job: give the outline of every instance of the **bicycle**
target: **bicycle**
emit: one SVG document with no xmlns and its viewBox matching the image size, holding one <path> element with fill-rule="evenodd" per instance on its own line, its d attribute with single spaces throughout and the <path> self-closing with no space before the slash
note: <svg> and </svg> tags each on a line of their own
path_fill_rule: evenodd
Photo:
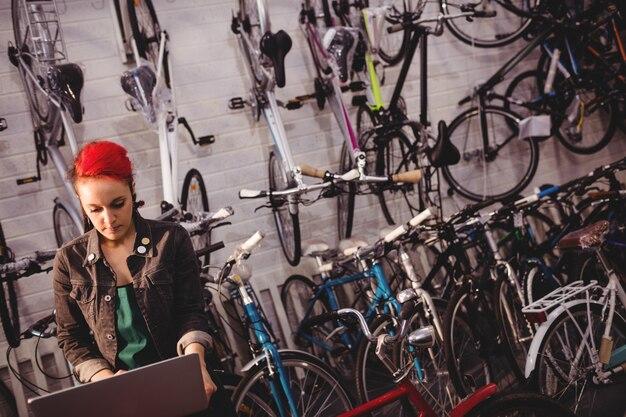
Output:
<svg viewBox="0 0 626 417">
<path fill-rule="evenodd" d="M 355 169 L 339 175 L 302 164 L 296 166 L 278 109 L 279 103 L 275 97 L 274 86 L 282 87 L 285 83 L 284 58 L 291 47 L 291 38 L 283 31 L 271 32 L 268 9 L 265 0 L 250 0 L 241 2 L 239 12 L 232 18 L 231 29 L 237 36 L 251 84 L 250 95 L 247 101 L 238 96 L 230 100 L 229 105 L 230 109 L 240 109 L 247 105 L 252 109 L 253 117 L 258 121 L 262 113 L 266 120 L 275 146 L 275 151 L 270 152 L 269 165 L 269 180 L 270 190 L 240 190 L 239 198 L 269 198 L 269 205 L 272 209 L 278 235 L 284 255 L 290 265 L 297 265 L 301 257 L 301 239 L 298 212 L 300 203 L 305 205 L 311 202 L 303 197 L 312 191 L 328 189 L 325 194 L 320 194 L 319 198 L 326 196 L 333 196 L 342 190 L 334 185 L 343 182 L 355 181 L 384 183 L 388 185 L 394 182 L 417 182 L 421 176 L 420 171 L 401 172 L 395 175 L 385 176 L 370 176 Z M 304 183 L 303 175 L 322 179 L 326 182 L 309 185 Z"/>
<path fill-rule="evenodd" d="M 160 164 L 163 189 L 162 213 L 177 205 L 180 209 L 180 214 L 171 220 L 182 222 L 199 222 L 209 210 L 209 203 L 205 184 L 201 174 L 197 169 L 191 168 L 185 175 L 180 196 L 178 198 L 178 125 L 182 124 L 187 131 L 194 145 L 207 146 L 215 142 L 215 137 L 210 135 L 197 138 L 186 119 L 178 116 L 172 72 L 169 60 L 168 35 L 160 26 L 151 0 L 127 0 L 125 10 L 122 6 L 121 0 L 115 0 L 115 5 L 118 25 L 124 41 L 127 55 L 132 54 L 137 67 L 123 73 L 121 77 L 122 88 L 129 96 L 129 110 L 143 112 L 147 124 L 158 133 L 159 141 Z M 211 246 L 210 231 L 201 229 L 192 234 L 192 242 L 195 249 Z M 210 258 L 208 254 L 203 259 L 203 264 L 209 264 Z"/>
<path fill-rule="evenodd" d="M 475 201 L 490 199 L 506 199 L 520 192 L 530 183 L 538 167 L 539 153 L 535 137 L 550 136 L 553 131 L 561 142 L 567 142 L 567 148 L 578 153 L 587 154 L 603 148 L 611 139 L 615 130 L 615 102 L 602 83 L 583 71 L 579 71 L 575 56 L 569 53 L 571 43 L 568 36 L 578 25 L 589 21 L 590 17 L 585 15 L 572 17 L 556 3 L 548 3 L 545 16 L 538 11 L 531 16 L 543 24 L 534 38 L 485 82 L 476 88 L 473 94 L 459 101 L 459 106 L 472 101 L 477 101 L 477 106 L 465 110 L 451 122 L 449 130 L 451 140 L 462 152 L 461 163 L 451 167 L 444 167 L 443 174 L 450 187 L 450 193 L 456 192 L 465 197 Z M 525 101 L 512 96 L 504 97 L 493 92 L 494 87 L 539 45 L 547 46 L 546 41 L 552 36 L 557 36 L 559 48 L 567 58 L 566 63 L 559 59 L 559 54 L 548 49 L 554 69 L 543 84 L 546 99 L 535 105 L 533 99 Z M 536 110 L 540 107 L 542 114 L 547 114 L 550 118 L 532 117 L 523 120 L 509 108 L 492 104 L 493 100 L 509 101 Z M 506 158 L 516 163 L 503 165 L 497 162 Z M 557 70 L 563 77 L 555 77 Z"/>
<path fill-rule="evenodd" d="M 245 320 L 256 340 L 250 342 L 250 348 L 256 356 L 241 369 L 244 375 L 233 396 L 236 410 L 242 415 L 254 414 L 263 410 L 270 415 L 291 416 L 306 416 L 321 410 L 339 412 L 352 408 L 352 401 L 337 379 L 333 370 L 315 356 L 302 352 L 285 349 L 278 349 L 266 322 L 262 319 L 260 307 L 249 294 L 245 284 L 250 275 L 242 263 L 265 236 L 262 232 L 257 232 L 245 242 L 238 246 L 226 262 L 218 277 L 213 281 L 220 285 L 226 281 L 238 291 L 244 308 Z"/>
<path fill-rule="evenodd" d="M 35 2 L 24 0 L 12 0 L 11 7 L 15 45 L 9 44 L 8 53 L 11 63 L 18 69 L 25 91 L 32 119 L 34 140 L 37 154 L 36 164 L 37 174 L 31 177 L 18 179 L 16 184 L 21 185 L 41 181 L 40 165 L 45 166 L 51 158 L 55 168 L 65 187 L 70 199 L 56 197 L 54 201 L 53 222 L 55 237 L 58 246 L 81 234 L 83 230 L 83 216 L 72 185 L 64 176 L 69 166 L 59 148 L 68 142 L 73 154 L 77 154 L 78 146 L 72 123 L 82 122 L 83 108 L 80 98 L 84 81 L 81 67 L 68 61 L 66 50 L 55 1 Z"/>
<path fill-rule="evenodd" d="M 598 263 L 600 272 L 591 282 L 577 281 L 554 291 L 524 308 L 523 312 L 528 319 L 540 325 L 530 347 L 526 364 L 525 374 L 540 391 L 565 403 L 579 415 L 598 415 L 595 413 L 618 412 L 607 407 L 607 401 L 596 402 L 595 398 L 599 390 L 610 391 L 610 387 L 618 387 L 624 383 L 623 365 L 626 361 L 626 316 L 624 312 L 626 297 L 621 281 L 624 276 L 623 265 L 616 264 L 609 259 L 607 248 L 623 241 L 623 231 L 617 230 L 617 236 L 609 237 L 609 221 L 599 221 L 569 234 L 560 240 L 559 247 L 564 250 L 582 250 L 591 252 Z M 606 198 L 624 200 L 623 190 L 605 193 Z M 615 390 L 612 398 L 617 398 Z"/>
<path fill-rule="evenodd" d="M 450 413 L 437 414 L 411 381 L 407 379 L 407 369 L 413 365 L 398 366 L 388 353 L 401 341 L 406 339 L 416 350 L 432 348 L 434 342 L 433 327 L 424 327 L 414 330 L 407 336 L 409 327 L 408 320 L 415 306 L 413 289 L 406 289 L 398 295 L 398 302 L 402 303 L 401 322 L 394 333 L 375 335 L 370 332 L 367 322 L 361 313 L 353 309 L 342 309 L 330 314 L 318 317 L 317 323 L 330 320 L 341 320 L 345 322 L 353 318 L 370 343 L 376 343 L 376 354 L 387 370 L 393 377 L 395 388 L 349 411 L 338 415 L 338 417 L 348 417 L 367 416 L 371 413 L 398 401 L 405 407 L 406 411 L 404 415 L 433 416 L 442 415 L 476 417 L 515 415 L 525 415 L 560 416 L 574 416 L 571 412 L 545 396 L 524 392 L 505 395 L 496 394 L 497 388 L 494 383 L 483 387 L 456 405 Z"/>
</svg>

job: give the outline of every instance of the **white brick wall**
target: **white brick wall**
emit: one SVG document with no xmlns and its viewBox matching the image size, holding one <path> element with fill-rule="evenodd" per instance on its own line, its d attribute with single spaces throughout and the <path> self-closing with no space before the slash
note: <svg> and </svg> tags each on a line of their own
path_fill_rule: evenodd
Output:
<svg viewBox="0 0 626 417">
<path fill-rule="evenodd" d="M 254 123 L 248 110 L 229 111 L 226 100 L 234 96 L 246 96 L 248 87 L 235 36 L 229 31 L 231 10 L 238 8 L 235 0 L 153 0 L 160 21 L 171 37 L 170 51 L 180 115 L 186 117 L 198 135 L 215 134 L 218 140 L 208 148 L 194 147 L 188 137 L 180 136 L 180 182 L 189 168 L 195 167 L 204 175 L 212 209 L 229 204 L 235 208 L 234 225 L 214 232 L 214 240 L 223 239 L 228 247 L 212 258 L 221 261 L 236 244 L 261 227 L 269 233 L 261 248 L 250 258 L 255 286 L 260 289 L 269 288 L 273 298 L 279 294 L 275 287 L 296 271 L 307 273 L 307 262 L 293 269 L 283 261 L 270 210 L 253 211 L 262 201 L 240 201 L 237 196 L 238 189 L 267 187 L 267 159 L 271 140 L 264 122 Z M 115 35 L 116 25 L 107 0 L 67 0 L 58 2 L 70 60 L 84 64 L 86 81 L 83 97 L 85 110 L 84 122 L 75 127 L 80 143 L 105 138 L 118 141 L 128 148 L 137 170 L 138 195 L 148 203 L 142 212 L 146 217 L 156 216 L 161 196 L 157 135 L 145 127 L 142 116 L 125 111 L 125 97 L 119 85 L 119 75 L 127 68 L 118 57 Z M 50 165 L 42 170 L 42 182 L 17 187 L 15 179 L 35 174 L 35 157 L 29 117 L 18 73 L 5 58 L 7 42 L 13 40 L 9 0 L 0 0 L 0 113 L 7 120 L 10 128 L 0 134 L 0 218 L 9 244 L 18 257 L 55 246 L 52 225 L 52 199 L 58 195 L 65 195 L 65 190 Z M 440 38 L 431 39 L 429 54 L 429 118 L 449 122 L 461 111 L 455 103 L 470 91 L 476 81 L 487 78 L 509 57 L 523 46 L 523 42 L 495 50 L 472 49 L 446 33 Z M 306 105 L 301 111 L 281 111 L 296 160 L 326 167 L 337 167 L 340 147 L 339 129 L 328 109 L 320 112 L 313 106 Z M 295 46 L 286 58 L 287 86 L 276 93 L 283 100 L 312 91 L 311 59 L 298 24 L 299 0 L 269 0 L 273 30 L 284 29 L 291 35 Z M 559 183 L 584 173 L 598 165 L 625 156 L 626 142 L 619 131 L 610 146 L 598 154 L 587 156 L 573 155 L 553 140 L 542 143 L 540 168 L 532 185 L 548 182 Z M 49 274 L 27 278 L 19 284 L 20 305 L 24 324 L 48 312 L 53 305 Z M 336 241 L 335 201 L 321 201 L 313 206 L 301 208 L 302 238 L 325 237 L 332 246 Z M 385 226 L 373 198 L 367 201 L 375 210 L 366 209 L 366 199 L 358 198 L 357 233 L 373 237 L 377 229 Z M 419 107 L 419 53 L 404 90 L 410 116 L 417 118 Z M 399 70 L 387 69 L 388 84 L 383 90 L 388 97 Z"/>
</svg>

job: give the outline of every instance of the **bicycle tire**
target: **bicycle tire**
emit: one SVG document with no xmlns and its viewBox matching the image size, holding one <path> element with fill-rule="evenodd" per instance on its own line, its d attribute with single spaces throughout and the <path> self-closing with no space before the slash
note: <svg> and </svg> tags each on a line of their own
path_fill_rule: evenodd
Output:
<svg viewBox="0 0 626 417">
<path fill-rule="evenodd" d="M 45 123 L 48 119 L 50 102 L 44 93 L 37 87 L 32 79 L 26 74 L 25 70 L 18 66 L 18 70 L 22 79 L 30 110 L 33 117 L 35 126 Z M 30 38 L 28 35 L 27 25 L 28 19 L 27 12 L 23 6 L 27 4 L 22 0 L 12 0 L 11 6 L 13 29 L 15 41 L 15 46 L 19 52 L 29 54 L 33 50 L 37 48 L 33 45 L 29 45 Z M 27 55 L 25 61 L 31 71 L 43 86 L 47 86 L 47 72 L 48 66 L 41 63 L 38 59 L 34 59 L 29 55 Z M 54 50 L 51 50 L 51 44 L 47 42 L 43 42 L 41 46 L 42 58 L 51 60 L 55 59 Z M 44 39 L 46 38 L 51 39 L 53 38 L 49 32 L 47 25 L 43 24 L 37 25 L 42 32 L 38 36 Z M 41 9 L 41 6 L 36 5 L 32 5 L 33 8 Z M 45 21 L 47 19 L 41 18 L 37 20 Z"/>
<path fill-rule="evenodd" d="M 557 399 L 562 404 L 571 409 L 575 407 L 578 416 L 609 415 L 594 404 L 596 391 L 594 385 L 589 379 L 593 364 L 589 359 L 589 352 L 587 348 L 584 354 L 587 360 L 580 364 L 577 370 L 572 369 L 574 361 L 566 357 L 566 352 L 576 352 L 576 347 L 582 346 L 579 329 L 585 329 L 590 322 L 594 336 L 595 348 L 599 349 L 603 326 L 594 327 L 594 323 L 603 322 L 603 306 L 598 304 L 591 304 L 588 312 L 586 303 L 580 303 L 569 308 L 554 319 L 548 328 L 537 352 L 535 374 L 532 379 L 536 382 L 539 392 Z M 615 310 L 610 336 L 613 337 L 614 346 L 623 346 L 626 342 L 626 320 L 620 311 Z M 618 381 L 620 386 L 625 382 L 624 375 L 617 375 L 612 378 L 613 382 Z M 606 406 L 610 402 L 605 393 L 602 405 Z M 573 375 L 577 380 L 569 380 L 567 375 Z M 621 396 L 624 390 L 618 390 L 615 394 Z M 590 404 L 581 403 L 582 400 L 590 400 Z M 572 396 L 579 401 L 572 402 Z"/>
<path fill-rule="evenodd" d="M 407 4 L 406 0 L 385 0 L 383 1 L 376 1 L 366 2 L 365 7 L 369 7 L 368 3 L 377 3 L 376 5 L 390 6 L 392 8 L 385 18 L 385 23 L 383 27 L 378 54 L 381 59 L 390 66 L 395 66 L 403 60 L 411 33 L 410 29 L 388 34 L 387 28 L 403 21 L 403 14 L 411 12 L 405 8 Z"/>
<path fill-rule="evenodd" d="M 209 206 L 208 197 L 205 184 L 201 173 L 195 169 L 190 169 L 185 176 L 181 193 L 181 207 L 184 212 L 190 213 L 192 217 L 191 221 L 199 221 L 198 213 L 205 212 L 209 212 Z M 200 233 L 192 234 L 191 238 L 194 250 L 199 250 L 210 246 L 211 242 L 211 230 Z M 201 260 L 202 265 L 210 265 L 210 254 L 205 254 Z"/>
<path fill-rule="evenodd" d="M 524 306 L 524 299 L 520 300 L 505 275 L 499 277 L 496 283 L 494 292 L 495 308 L 495 318 L 498 325 L 505 354 L 519 383 L 522 384 L 525 380 L 524 373 L 527 353 L 534 334 L 534 330 L 531 323 L 527 322 L 521 310 Z"/>
<path fill-rule="evenodd" d="M 470 20 L 462 19 L 449 19 L 445 20 L 446 26 L 455 37 L 464 43 L 473 46 L 483 48 L 494 48 L 510 44 L 524 35 L 531 27 L 533 20 L 527 17 L 521 16 L 513 12 L 510 5 L 504 5 L 505 1 L 490 2 L 490 5 L 496 13 L 496 17 L 490 18 L 474 18 Z M 461 4 L 454 0 L 440 0 L 439 3 L 441 12 L 445 15 L 453 15 L 459 13 Z M 480 7 L 476 7 L 476 11 L 488 10 Z M 525 4 L 528 0 L 516 0 Z M 539 0 L 536 0 L 535 7 L 539 4 Z M 525 10 L 522 5 L 522 10 Z"/>
<path fill-rule="evenodd" d="M 557 402 L 547 397 L 536 393 L 526 392 L 518 392 L 514 393 L 503 393 L 497 394 L 485 400 L 469 411 L 465 417 L 504 417 L 513 415 L 518 416 L 565 417 L 574 417 L 574 414 Z"/>
<path fill-rule="evenodd" d="M 521 192 L 532 180 L 537 170 L 539 161 L 539 150 L 536 141 L 528 139 L 517 140 L 517 130 L 511 131 L 509 123 L 519 124 L 519 117 L 501 107 L 487 106 L 482 109 L 486 117 L 489 145 L 486 164 L 482 163 L 485 158 L 484 146 L 480 132 L 480 110 L 476 107 L 467 110 L 455 118 L 449 126 L 450 141 L 461 151 L 461 160 L 457 165 L 443 167 L 443 175 L 452 190 L 473 201 L 482 201 L 490 199 L 498 200 L 508 198 Z M 497 132 L 509 135 L 503 141 L 495 137 Z M 493 162 L 497 161 L 507 160 L 501 167 Z M 503 119 L 496 123 L 496 117 Z"/>
<path fill-rule="evenodd" d="M 271 28 L 266 0 L 239 0 L 241 19 L 244 24 L 244 30 L 246 30 L 251 39 L 253 47 L 259 49 L 261 37 L 266 33 L 271 30 Z"/>
<path fill-rule="evenodd" d="M 522 277 L 522 281 L 525 304 L 527 305 L 541 298 L 562 285 L 562 280 L 539 259 L 534 259 L 525 261 L 520 270 L 524 271 Z"/>
<path fill-rule="evenodd" d="M 82 230 L 79 230 L 72 218 L 68 210 L 62 202 L 56 200 L 53 210 L 53 224 L 56 242 L 59 248 L 64 244 L 74 239 L 82 234 Z"/>
<path fill-rule="evenodd" d="M 287 384 L 292 390 L 292 395 L 297 401 L 297 406 L 300 417 L 312 416 L 324 409 L 330 415 L 338 415 L 353 408 L 352 401 L 331 368 L 323 362 L 311 355 L 294 351 L 280 352 L 280 359 L 288 379 Z M 239 416 L 267 417 L 281 415 L 277 410 L 276 401 L 268 385 L 271 380 L 276 382 L 276 366 L 272 364 L 273 372 L 271 376 L 267 369 L 266 358 L 263 358 L 252 367 L 238 386 L 233 398 L 234 404 Z M 312 396 L 307 400 L 305 395 Z M 306 410 L 301 408 L 306 406 Z"/>
<path fill-rule="evenodd" d="M 509 111 L 518 115 L 523 119 L 532 116 L 540 114 L 550 114 L 546 101 L 543 94 L 543 74 L 535 70 L 530 70 L 522 73 L 515 77 L 510 83 L 505 93 L 504 108 Z M 532 138 L 537 141 L 543 141 L 549 139 L 551 135 L 546 136 L 537 136 Z M 507 120 L 507 123 L 511 129 L 517 128 L 514 124 Z"/>
<path fill-rule="evenodd" d="M 128 0 L 127 4 L 128 8 L 128 14 L 133 38 L 135 42 L 139 56 L 151 62 L 156 70 L 159 65 L 158 61 L 162 32 L 154 7 L 151 0 Z M 169 60 L 168 58 L 169 52 L 166 46 L 164 51 L 162 64 L 165 86 L 170 88 Z"/>
<path fill-rule="evenodd" d="M 285 200 L 272 202 L 272 209 L 278 236 L 284 254 L 289 264 L 295 266 L 299 264 L 301 256 L 301 243 L 299 219 L 296 201 L 292 204 L 287 197 Z M 292 187 L 294 182 L 289 178 L 290 174 L 286 172 L 282 161 L 278 158 L 274 152 L 271 151 L 269 161 L 269 175 L 270 189 L 274 191 L 284 190 Z M 291 212 L 292 205 L 294 205 L 295 214 Z"/>
<path fill-rule="evenodd" d="M 444 352 L 447 359 L 449 376 L 456 392 L 460 397 L 464 397 L 471 393 L 473 388 L 483 386 L 493 381 L 493 373 L 491 362 L 488 355 L 481 351 L 482 345 L 479 340 L 474 325 L 466 313 L 464 304 L 466 299 L 470 297 L 470 284 L 464 284 L 455 291 L 450 298 L 444 320 Z"/>
<path fill-rule="evenodd" d="M 359 138 L 361 150 L 365 153 L 366 159 L 365 171 L 367 175 L 387 176 L 403 172 L 415 170 L 420 167 L 414 145 L 402 130 L 396 130 L 386 133 L 382 138 L 372 132 Z M 419 194 L 417 190 L 417 184 L 395 184 L 379 186 L 374 183 L 370 185 L 371 191 L 377 196 L 383 213 L 389 225 L 393 225 L 399 219 L 406 217 L 406 205 L 412 214 L 419 210 Z"/>
<path fill-rule="evenodd" d="M 18 417 L 19 415 L 17 408 L 17 404 L 16 399 L 12 391 L 8 387 L 5 382 L 0 380 L 0 416 L 5 417 Z"/>
<path fill-rule="evenodd" d="M 337 197 L 337 208 L 338 214 L 337 219 L 338 235 L 339 241 L 349 238 L 352 234 L 355 205 L 356 189 L 356 185 L 353 182 L 339 183 L 339 194 Z M 339 172 L 343 174 L 349 172 L 353 167 L 353 161 L 345 141 L 342 146 L 340 160 L 340 168 Z"/>
<path fill-rule="evenodd" d="M 15 282 L 18 280 L 17 273 L 9 273 L 0 275 L 0 318 L 7 343 L 13 348 L 20 346 L 20 334 L 21 334 L 17 296 L 15 289 Z M 14 260 L 7 246 L 3 230 L 0 223 L 0 248 L 2 251 L 0 254 L 0 263 L 12 262 Z"/>
</svg>

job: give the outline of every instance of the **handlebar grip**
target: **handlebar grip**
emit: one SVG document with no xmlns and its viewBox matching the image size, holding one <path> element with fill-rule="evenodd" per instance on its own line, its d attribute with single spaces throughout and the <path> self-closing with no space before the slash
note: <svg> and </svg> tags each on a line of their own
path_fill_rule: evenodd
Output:
<svg viewBox="0 0 626 417">
<path fill-rule="evenodd" d="M 340 315 L 335 312 L 329 312 L 327 313 L 323 313 L 317 316 L 311 317 L 306 319 L 302 321 L 302 327 L 306 329 L 334 320 L 340 319 Z"/>
<path fill-rule="evenodd" d="M 551 195 L 556 193 L 560 191 L 561 187 L 558 185 L 556 185 L 548 188 L 537 193 L 538 197 L 541 198 L 545 196 Z"/>
<path fill-rule="evenodd" d="M 239 191 L 239 198 L 242 199 L 251 199 L 258 198 L 267 197 L 269 193 L 267 191 L 259 190 L 255 190 L 243 189 Z"/>
<path fill-rule="evenodd" d="M 515 206 L 520 206 L 528 204 L 535 202 L 539 200 L 539 195 L 537 194 L 533 194 L 515 201 L 513 204 Z"/>
<path fill-rule="evenodd" d="M 48 251 L 36 251 L 35 254 L 36 260 L 38 263 L 42 263 L 52 259 L 56 256 L 57 251 L 55 250 L 52 250 Z"/>
<path fill-rule="evenodd" d="M 409 171 L 396 174 L 392 175 L 391 178 L 392 181 L 395 182 L 416 183 L 420 181 L 422 177 L 422 171 L 418 169 L 418 170 Z"/>
<path fill-rule="evenodd" d="M 231 216 L 234 214 L 234 210 L 230 206 L 226 206 L 217 211 L 212 217 L 213 220 L 221 220 Z"/>
<path fill-rule="evenodd" d="M 598 200 L 608 198 L 615 198 L 626 197 L 626 190 L 617 190 L 613 191 L 601 191 L 588 193 L 591 200 Z"/>
<path fill-rule="evenodd" d="M 401 236 L 408 231 L 407 227 L 403 224 L 398 227 L 384 236 L 383 240 L 387 243 L 389 243 L 395 240 L 399 237 Z"/>
<path fill-rule="evenodd" d="M 471 101 L 472 98 L 473 97 L 469 95 L 459 101 L 458 104 L 460 106 L 465 104 Z"/>
<path fill-rule="evenodd" d="M 24 258 L 17 261 L 4 264 L 0 264 L 0 274 L 13 273 L 24 270 L 28 269 L 28 268 L 33 261 L 29 258 Z"/>
<path fill-rule="evenodd" d="M 474 11 L 474 13 L 473 17 L 475 17 L 484 18 L 482 17 L 488 18 L 495 17 L 497 14 L 495 10 L 490 10 L 488 11 Z"/>
<path fill-rule="evenodd" d="M 255 248 L 265 236 L 265 232 L 260 230 L 259 230 L 247 240 L 240 246 L 243 251 L 249 252 Z"/>
<path fill-rule="evenodd" d="M 428 208 L 423 211 L 410 220 L 409 223 L 410 226 L 415 227 L 422 223 L 433 216 L 433 214 L 430 208 Z"/>
<path fill-rule="evenodd" d="M 387 31 L 389 34 L 394 33 L 399 31 L 404 30 L 405 26 L 404 25 L 406 24 L 402 23 L 397 23 L 387 28 Z"/>
<path fill-rule="evenodd" d="M 306 176 L 320 178 L 320 179 L 324 179 L 325 177 L 326 171 L 318 168 L 313 167 L 307 164 L 300 164 L 300 169 L 302 174 Z"/>
</svg>

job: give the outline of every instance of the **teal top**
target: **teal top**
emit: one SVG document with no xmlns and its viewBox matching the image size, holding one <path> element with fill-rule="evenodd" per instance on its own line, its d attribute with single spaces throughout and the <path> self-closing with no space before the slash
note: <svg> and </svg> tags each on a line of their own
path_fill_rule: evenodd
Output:
<svg viewBox="0 0 626 417">
<path fill-rule="evenodd" d="M 116 369 L 131 370 L 152 363 L 157 362 L 159 358 L 135 297 L 132 284 L 117 287 L 116 314 L 116 326 L 117 344 Z"/>
</svg>

